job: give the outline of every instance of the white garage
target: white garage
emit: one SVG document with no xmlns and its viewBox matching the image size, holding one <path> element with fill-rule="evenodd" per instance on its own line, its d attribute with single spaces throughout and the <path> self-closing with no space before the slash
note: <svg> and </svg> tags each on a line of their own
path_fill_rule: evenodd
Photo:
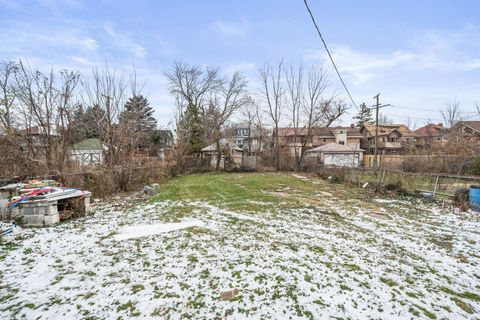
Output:
<svg viewBox="0 0 480 320">
<path fill-rule="evenodd" d="M 363 154 L 364 150 L 354 146 L 339 144 L 333 142 L 308 150 L 306 155 L 310 158 L 316 158 L 316 162 L 327 166 L 350 167 L 359 167 L 363 159 Z"/>
</svg>

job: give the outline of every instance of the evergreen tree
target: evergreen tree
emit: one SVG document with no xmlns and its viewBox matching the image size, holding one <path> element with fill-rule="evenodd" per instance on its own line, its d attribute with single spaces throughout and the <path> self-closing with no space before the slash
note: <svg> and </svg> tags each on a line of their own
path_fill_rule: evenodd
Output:
<svg viewBox="0 0 480 320">
<path fill-rule="evenodd" d="M 151 135 L 156 128 L 157 122 L 155 118 L 153 117 L 154 109 L 150 106 L 147 98 L 141 95 L 135 95 L 130 98 L 125 105 L 125 110 L 121 113 L 120 118 L 120 123 L 128 123 L 129 127 L 136 133 L 145 133 Z"/>
<path fill-rule="evenodd" d="M 366 124 L 372 124 L 375 122 L 374 121 L 371 108 L 367 107 L 365 103 L 361 103 L 359 111 L 357 115 L 353 118 L 358 120 L 357 121 L 356 126 L 360 127 Z"/>
<path fill-rule="evenodd" d="M 81 105 L 73 115 L 73 138 L 75 142 L 90 138 L 96 138 L 101 139 L 101 126 L 106 112 L 97 105 L 84 109 Z"/>
<path fill-rule="evenodd" d="M 183 133 L 184 137 L 191 149 L 191 151 L 195 153 L 201 151 L 199 150 L 205 146 L 204 138 L 205 134 L 203 120 L 204 120 L 197 106 L 193 104 L 189 104 L 186 108 L 183 114 L 181 121 L 182 135 Z"/>
</svg>

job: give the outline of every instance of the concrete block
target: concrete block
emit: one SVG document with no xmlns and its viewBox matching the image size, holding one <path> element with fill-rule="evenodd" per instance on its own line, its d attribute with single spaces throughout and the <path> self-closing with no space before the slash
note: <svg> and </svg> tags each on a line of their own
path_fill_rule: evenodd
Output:
<svg viewBox="0 0 480 320">
<path fill-rule="evenodd" d="M 60 219 L 57 207 L 57 201 L 55 200 L 48 201 L 42 200 L 44 201 L 38 201 L 26 202 L 19 205 L 20 212 L 23 217 L 23 221 L 25 225 L 30 226 L 40 226 L 51 225 L 59 222 Z"/>
<path fill-rule="evenodd" d="M 57 212 L 56 214 L 46 215 L 44 217 L 44 225 L 52 225 L 60 222 L 60 216 Z"/>
</svg>

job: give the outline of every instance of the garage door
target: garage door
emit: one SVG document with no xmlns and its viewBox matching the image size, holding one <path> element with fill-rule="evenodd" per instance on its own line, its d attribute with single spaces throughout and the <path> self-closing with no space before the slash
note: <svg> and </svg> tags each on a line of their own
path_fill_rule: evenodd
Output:
<svg viewBox="0 0 480 320">
<path fill-rule="evenodd" d="M 332 166 L 355 167 L 359 166 L 359 158 L 358 154 L 325 154 L 324 157 L 324 165 L 328 166 Z"/>
</svg>

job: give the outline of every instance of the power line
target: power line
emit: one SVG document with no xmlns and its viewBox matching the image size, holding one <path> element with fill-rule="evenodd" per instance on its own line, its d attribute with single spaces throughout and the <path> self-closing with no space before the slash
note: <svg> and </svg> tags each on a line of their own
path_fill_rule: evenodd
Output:
<svg viewBox="0 0 480 320">
<path fill-rule="evenodd" d="M 395 108 L 405 109 L 410 110 L 414 110 L 430 112 L 441 112 L 441 111 L 437 109 L 438 110 L 433 109 L 418 107 L 410 107 L 394 105 Z"/>
<path fill-rule="evenodd" d="M 304 0 L 304 3 L 313 23 L 322 42 L 324 46 L 332 64 L 341 82 L 351 101 L 357 110 L 358 112 L 358 108 L 343 79 L 334 61 L 325 41 L 321 33 L 313 15 L 308 5 L 307 0 Z"/>
</svg>

